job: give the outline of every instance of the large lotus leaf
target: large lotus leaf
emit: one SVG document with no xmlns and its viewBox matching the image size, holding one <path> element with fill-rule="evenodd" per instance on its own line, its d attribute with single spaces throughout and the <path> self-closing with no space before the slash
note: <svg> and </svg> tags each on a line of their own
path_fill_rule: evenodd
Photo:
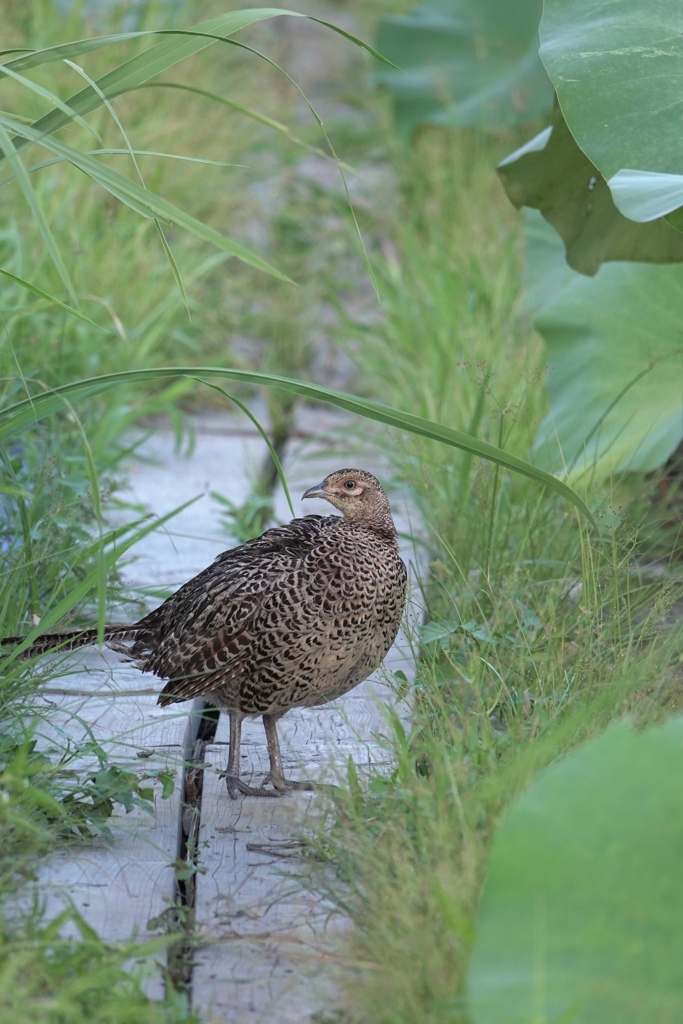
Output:
<svg viewBox="0 0 683 1024">
<path fill-rule="evenodd" d="M 497 830 L 484 890 L 477 939 L 471 965 L 469 992 L 473 1024 L 678 1024 L 683 1018 L 683 891 L 680 874 L 683 860 L 683 718 L 638 733 L 622 722 L 544 771 L 512 806 Z"/>
<path fill-rule="evenodd" d="M 528 120 L 548 110 L 554 95 L 538 55 L 538 27 L 542 5 L 541 0 L 427 0 L 406 16 L 385 17 L 380 20 L 376 47 L 401 70 L 382 68 L 376 79 L 388 88 L 394 100 L 397 126 L 402 134 L 409 135 L 423 123 L 443 124 L 499 126 Z"/>
<path fill-rule="evenodd" d="M 562 265 L 561 242 L 539 219 L 534 226 L 530 241 L 531 296 L 542 310 L 535 324 L 547 343 L 549 411 L 540 428 L 535 450 L 537 464 L 559 471 L 566 469 L 571 480 L 588 470 L 598 476 L 625 471 L 650 471 L 662 465 L 683 439 L 683 267 L 620 263 L 604 266 L 594 278 L 560 275 Z M 550 296 L 553 288 L 561 289 L 554 299 Z"/>
<path fill-rule="evenodd" d="M 555 109 L 552 126 L 500 163 L 498 172 L 509 197 L 517 207 L 527 206 L 539 210 L 565 242 L 567 262 L 576 270 L 587 275 L 594 275 L 604 261 L 678 262 L 683 260 L 683 235 L 662 218 L 646 223 L 636 223 L 622 214 L 615 204 L 614 196 L 601 173 L 578 146 L 559 110 Z"/>
<path fill-rule="evenodd" d="M 588 3 L 584 0 L 546 0 L 540 28 L 540 56 L 555 87 L 565 120 L 578 144 L 611 187 L 615 202 L 621 211 L 633 220 L 646 221 L 670 214 L 683 206 L 683 136 L 681 132 L 683 56 L 683 16 L 680 0 L 659 0 L 655 3 L 645 3 L 641 0 L 612 0 L 608 3 Z M 683 213 L 671 216 L 671 222 L 683 230 Z"/>
</svg>

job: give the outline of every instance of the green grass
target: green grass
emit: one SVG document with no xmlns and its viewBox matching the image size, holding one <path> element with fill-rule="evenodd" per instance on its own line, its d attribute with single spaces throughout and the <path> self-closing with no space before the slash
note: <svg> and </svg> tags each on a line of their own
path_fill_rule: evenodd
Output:
<svg viewBox="0 0 683 1024">
<path fill-rule="evenodd" d="M 182 997 L 174 995 L 163 1001 L 151 1001 L 145 995 L 139 978 L 131 974 L 130 961 L 157 957 L 168 943 L 164 939 L 142 945 L 132 943 L 108 944 L 101 940 L 76 912 L 66 911 L 48 924 L 28 922 L 21 934 L 0 924 L 0 995 L 7 1013 L 16 1021 L 43 1021 L 82 1024 L 95 1020 L 110 1024 L 191 1024 L 199 1019 L 189 1012 Z M 79 938 L 64 938 L 60 930 L 71 924 Z"/>
</svg>

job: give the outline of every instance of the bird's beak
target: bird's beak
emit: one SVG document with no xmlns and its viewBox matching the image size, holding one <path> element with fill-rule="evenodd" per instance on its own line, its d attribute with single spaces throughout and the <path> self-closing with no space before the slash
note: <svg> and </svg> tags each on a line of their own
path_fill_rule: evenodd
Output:
<svg viewBox="0 0 683 1024">
<path fill-rule="evenodd" d="M 324 481 L 306 490 L 302 496 L 302 500 L 317 497 L 327 499 L 330 497 L 324 487 Z"/>
</svg>

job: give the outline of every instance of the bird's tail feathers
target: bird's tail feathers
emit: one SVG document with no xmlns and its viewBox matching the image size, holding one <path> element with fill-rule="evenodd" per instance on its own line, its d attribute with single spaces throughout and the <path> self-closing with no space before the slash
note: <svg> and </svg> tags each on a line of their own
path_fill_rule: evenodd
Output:
<svg viewBox="0 0 683 1024">
<path fill-rule="evenodd" d="M 22 657 L 36 657 L 54 650 L 71 651 L 84 647 L 96 645 L 99 641 L 100 636 L 98 628 L 89 629 L 73 629 L 41 636 L 22 653 Z M 124 645 L 140 638 L 140 633 L 144 628 L 137 625 L 130 626 L 112 625 L 105 625 L 102 638 L 104 643 L 113 648 L 125 653 L 126 649 Z M 0 641 L 0 647 L 15 647 L 24 641 L 25 637 L 9 637 Z"/>
</svg>

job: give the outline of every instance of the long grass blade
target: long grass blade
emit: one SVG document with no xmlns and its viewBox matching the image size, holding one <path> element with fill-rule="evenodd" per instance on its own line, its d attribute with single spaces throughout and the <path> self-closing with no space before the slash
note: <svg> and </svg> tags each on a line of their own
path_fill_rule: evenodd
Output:
<svg viewBox="0 0 683 1024">
<path fill-rule="evenodd" d="M 16 69 L 26 69 L 72 57 L 106 46 L 143 37 L 161 34 L 154 29 L 111 34 L 74 41 L 38 50 L 26 48 L 14 48 L 0 51 L 0 58 L 12 54 L 18 55 L 1 62 L 10 64 Z M 206 31 L 218 30 L 219 22 L 224 23 L 229 20 L 231 27 L 229 32 L 235 32 L 257 21 L 280 16 L 305 17 L 326 27 L 363 49 L 384 64 L 396 68 L 394 64 L 372 47 L 356 36 L 327 21 L 290 10 L 269 8 L 255 8 L 251 10 L 238 11 L 195 25 L 194 29 Z"/>
<path fill-rule="evenodd" d="M 478 456 L 531 479 L 566 499 L 595 525 L 593 517 L 587 505 L 571 487 L 539 468 L 495 446 L 430 420 L 366 399 L 315 384 L 255 371 L 217 367 L 165 367 L 125 371 L 73 382 L 41 395 L 22 400 L 0 411 L 0 442 L 50 415 L 60 411 L 64 395 L 80 401 L 123 385 L 179 377 L 232 380 L 254 385 L 277 388 L 302 397 L 325 402 L 365 418 L 438 441 Z"/>
<path fill-rule="evenodd" d="M 378 51 L 358 37 L 346 31 L 332 23 L 315 17 L 310 17 L 311 20 L 320 24 L 328 28 L 363 49 L 380 62 L 396 70 L 402 70 Z"/>
<path fill-rule="evenodd" d="M 6 157 L 14 172 L 15 176 L 42 236 L 46 247 L 63 283 L 74 306 L 78 306 L 78 299 L 67 269 L 43 211 L 28 174 L 12 140 L 4 128 L 0 125 L 0 149 L 4 151 Z"/>
<path fill-rule="evenodd" d="M 291 142 L 326 160 L 331 160 L 330 154 L 321 149 L 306 142 L 294 134 L 288 126 L 260 112 L 214 92 L 182 83 L 168 82 L 157 82 L 147 83 L 137 88 L 144 89 L 163 88 L 178 89 L 193 94 L 201 96 L 223 105 L 281 134 Z M 343 168 L 349 172 L 353 169 L 348 164 L 342 163 Z M 237 165 L 227 164 L 224 166 L 241 166 Z"/>
<path fill-rule="evenodd" d="M 56 62 L 68 57 L 74 57 L 107 46 L 152 34 L 148 31 L 109 34 L 72 41 L 40 49 L 30 48 L 20 48 L 0 50 L 0 57 L 7 58 L 0 63 L 4 65 L 10 65 L 16 70 L 26 70 L 42 65 Z"/>
<path fill-rule="evenodd" d="M 66 103 L 53 93 L 26 77 L 18 73 L 8 65 L 0 64 L 0 74 L 10 77 L 24 87 L 35 93 L 52 104 L 70 119 L 79 124 L 86 132 L 94 137 L 101 146 L 102 139 L 96 130 Z"/>
<path fill-rule="evenodd" d="M 108 329 L 97 323 L 76 309 L 63 302 L 34 284 L 10 273 L 0 267 L 0 273 L 4 276 L 43 299 L 46 300 L 73 315 L 102 331 L 108 334 L 112 333 Z"/>
<path fill-rule="evenodd" d="M 137 157 L 152 157 L 173 160 L 223 168 L 246 168 L 247 165 L 181 154 L 150 150 L 107 148 L 88 151 L 88 155 L 94 156 L 103 155 L 133 155 Z M 33 171 L 36 166 L 30 166 L 28 170 Z M 55 159 L 48 162 L 53 163 L 59 162 Z"/>
<path fill-rule="evenodd" d="M 174 160 L 224 168 L 246 168 L 247 165 L 232 163 L 185 155 L 157 151 L 133 149 L 132 153 L 137 157 L 151 157 Z M 68 162 L 67 157 L 53 157 L 25 167 L 29 175 L 39 170 L 62 163 Z M 99 148 L 85 151 L 87 156 L 107 156 L 130 155 L 130 150 L 122 148 Z M 0 186 L 8 184 L 14 180 L 14 176 L 10 176 L 0 180 Z M 0 111 L 0 116 L 16 116 Z"/>
</svg>

